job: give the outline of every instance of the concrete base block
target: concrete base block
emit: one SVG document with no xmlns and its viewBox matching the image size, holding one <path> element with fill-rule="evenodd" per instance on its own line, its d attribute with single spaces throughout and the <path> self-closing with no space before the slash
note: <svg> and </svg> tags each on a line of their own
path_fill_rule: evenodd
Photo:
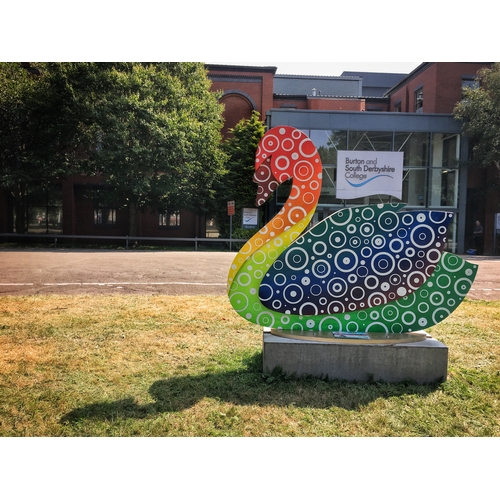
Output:
<svg viewBox="0 0 500 500">
<path fill-rule="evenodd" d="M 263 365 L 264 373 L 272 372 L 277 366 L 287 375 L 308 376 L 351 381 L 381 381 L 394 383 L 408 381 L 424 384 L 445 381 L 447 377 L 448 357 L 448 346 L 428 336 L 422 341 L 397 344 L 383 344 L 341 343 L 299 340 L 281 337 L 271 334 L 266 328 L 263 335 Z"/>
</svg>

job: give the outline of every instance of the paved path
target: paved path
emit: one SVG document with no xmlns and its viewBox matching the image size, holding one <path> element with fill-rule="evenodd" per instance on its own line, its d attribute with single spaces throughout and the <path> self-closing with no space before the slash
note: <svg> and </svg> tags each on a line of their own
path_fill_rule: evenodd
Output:
<svg viewBox="0 0 500 500">
<path fill-rule="evenodd" d="M 500 257 L 478 256 L 468 256 L 461 256 L 466 260 L 478 264 L 478 273 L 471 289 L 467 297 L 471 299 L 496 300 L 500 300 Z"/>
<path fill-rule="evenodd" d="M 0 250 L 0 295 L 55 294 L 112 294 L 116 293 L 181 295 L 208 294 L 222 295 L 226 293 L 227 274 L 235 252 L 185 252 L 66 250 L 26 250 L 22 251 Z"/>
<path fill-rule="evenodd" d="M 149 294 L 188 295 L 201 294 L 222 295 L 226 293 L 227 272 L 236 253 L 232 252 L 119 251 L 71 250 L 16 250 L 0 249 L 0 295 L 65 294 Z M 463 256 L 466 260 L 477 263 L 479 267 L 478 274 L 468 297 L 473 299 L 500 300 L 500 257 Z"/>
</svg>

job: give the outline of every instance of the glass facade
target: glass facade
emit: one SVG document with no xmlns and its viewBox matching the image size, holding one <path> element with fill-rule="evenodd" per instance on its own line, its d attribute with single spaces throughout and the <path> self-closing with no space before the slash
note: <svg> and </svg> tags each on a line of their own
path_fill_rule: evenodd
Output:
<svg viewBox="0 0 500 500">
<path fill-rule="evenodd" d="M 311 139 L 317 148 L 323 163 L 323 184 L 319 202 L 313 222 L 314 224 L 341 208 L 350 206 L 399 201 L 406 203 L 409 210 L 415 210 L 421 208 L 451 211 L 456 214 L 448 230 L 447 251 L 456 251 L 459 178 L 460 134 L 450 133 L 418 132 L 308 129 L 301 128 Z M 357 199 L 343 200 L 336 197 L 337 150 L 368 151 L 396 151 L 404 153 L 403 168 L 403 188 L 402 201 L 385 195 L 370 196 Z M 290 181 L 279 187 L 277 195 L 278 206 L 284 203 L 290 191 Z"/>
</svg>

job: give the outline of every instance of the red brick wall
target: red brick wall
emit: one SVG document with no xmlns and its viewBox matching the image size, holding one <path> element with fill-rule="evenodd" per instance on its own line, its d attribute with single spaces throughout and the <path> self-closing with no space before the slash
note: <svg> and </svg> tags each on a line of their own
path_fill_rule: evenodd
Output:
<svg viewBox="0 0 500 500">
<path fill-rule="evenodd" d="M 92 190 L 99 186 L 102 181 L 102 177 L 81 175 L 73 175 L 63 182 L 63 234 L 125 236 L 129 234 L 129 212 L 127 208 L 117 210 L 116 217 L 116 224 L 110 225 L 94 225 L 94 208 L 92 198 Z M 205 224 L 204 220 L 200 222 L 198 216 L 185 210 L 181 210 L 181 227 L 160 227 L 158 212 L 148 209 L 143 213 L 139 211 L 138 218 L 138 236 L 187 238 L 198 237 L 205 237 Z"/>
<path fill-rule="evenodd" d="M 238 94 L 226 94 L 219 100 L 224 106 L 224 125 L 222 130 L 222 134 L 225 138 L 228 134 L 228 130 L 234 128 L 237 123 L 242 119 L 250 119 L 253 111 L 252 103 L 242 95 Z"/>
<path fill-rule="evenodd" d="M 232 128 L 243 118 L 249 118 L 253 109 L 260 113 L 262 121 L 265 121 L 265 112 L 273 107 L 273 81 L 276 67 L 259 67 L 251 68 L 247 67 L 216 65 L 208 65 L 208 78 L 212 80 L 211 90 L 225 93 L 219 101 L 225 105 L 224 115 L 225 123 L 222 133 L 226 137 L 228 128 Z"/>
<path fill-rule="evenodd" d="M 281 97 L 274 97 L 272 108 L 283 108 L 304 109 L 308 109 L 308 104 L 307 99 L 303 98 L 289 98 L 285 96 Z"/>
<path fill-rule="evenodd" d="M 262 101 L 261 105 L 263 111 L 259 111 L 265 119 L 265 114 L 268 110 L 272 108 L 273 104 L 273 91 L 274 79 L 275 71 L 271 72 L 273 73 L 269 72 L 263 74 L 262 96 Z"/>
<path fill-rule="evenodd" d="M 399 101 L 401 102 L 401 112 L 415 112 L 415 93 L 419 88 L 423 87 L 423 104 L 422 113 L 434 113 L 436 74 L 436 63 L 429 66 L 425 71 L 418 73 L 408 80 L 406 84 L 391 95 L 390 102 L 390 111 L 394 111 L 395 104 Z"/>
<path fill-rule="evenodd" d="M 274 98 L 273 108 L 285 108 L 287 107 L 297 109 L 322 110 L 331 110 L 336 111 L 340 110 L 351 111 L 366 111 L 366 104 L 364 99 L 353 99 L 325 98 L 316 97 L 298 98 L 282 96 Z"/>
<path fill-rule="evenodd" d="M 462 75 L 474 75 L 484 66 L 490 67 L 490 64 L 482 63 L 458 63 L 439 62 L 430 64 L 419 73 L 416 74 L 407 81 L 405 85 L 395 91 L 390 97 L 390 111 L 394 111 L 395 104 L 401 100 L 401 112 L 414 112 L 414 96 L 417 89 L 422 86 L 424 95 L 422 113 L 452 113 L 455 105 L 462 98 Z"/>
<path fill-rule="evenodd" d="M 399 103 L 401 112 L 409 112 L 408 99 L 408 90 L 406 86 L 400 89 L 399 89 L 391 95 L 389 107 L 389 111 L 395 111 L 395 108 Z"/>
<path fill-rule="evenodd" d="M 74 192 L 74 204 L 75 208 L 74 217 L 74 221 L 75 233 L 70 232 L 66 233 L 65 227 L 63 231 L 66 234 L 91 235 L 116 236 L 126 236 L 128 233 L 128 211 L 125 209 L 117 210 L 116 219 L 116 224 L 110 225 L 106 224 L 100 225 L 94 225 L 94 208 L 91 196 L 92 192 L 89 186 L 79 185 L 73 186 Z M 67 212 L 65 214 L 67 218 Z"/>
<path fill-rule="evenodd" d="M 205 232 L 204 228 L 198 228 L 197 216 L 193 213 L 182 210 L 180 212 L 180 227 L 159 226 L 159 214 L 155 211 L 148 210 L 144 213 L 140 214 L 139 225 L 139 236 L 152 237 L 179 238 L 205 237 Z M 190 243 L 183 242 L 182 245 L 190 245 Z"/>
<path fill-rule="evenodd" d="M 316 98 L 308 98 L 308 109 L 315 110 L 332 110 L 355 111 L 365 111 L 365 99 L 347 99 L 325 98 Z"/>
<path fill-rule="evenodd" d="M 456 103 L 460 101 L 462 97 L 462 75 L 475 75 L 486 64 L 476 63 L 436 63 L 436 93 L 434 107 L 436 113 L 451 113 Z M 489 63 L 487 66 L 490 67 Z"/>
<path fill-rule="evenodd" d="M 485 168 L 474 166 L 469 169 L 467 188 L 468 189 L 466 215 L 466 245 L 468 244 L 470 248 L 474 248 L 472 241 L 472 234 L 476 219 L 480 221 L 484 228 L 484 251 L 486 255 L 492 255 L 495 251 L 494 240 L 495 214 L 500 212 L 500 194 L 498 188 L 496 187 L 499 183 L 499 173 L 496 167 L 492 166 Z"/>
</svg>

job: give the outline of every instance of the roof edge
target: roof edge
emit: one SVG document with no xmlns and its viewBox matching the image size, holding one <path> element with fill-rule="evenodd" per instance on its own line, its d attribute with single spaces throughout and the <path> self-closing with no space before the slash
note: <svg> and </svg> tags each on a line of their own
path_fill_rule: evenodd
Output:
<svg viewBox="0 0 500 500">
<path fill-rule="evenodd" d="M 258 72 L 260 73 L 265 72 L 269 72 L 275 74 L 278 68 L 274 66 L 253 66 L 239 65 L 217 64 L 205 64 L 205 68 L 209 71 L 231 71 L 254 72 Z"/>
<path fill-rule="evenodd" d="M 392 92 L 394 92 L 405 85 L 408 81 L 412 79 L 420 73 L 425 69 L 436 63 L 434 62 L 423 62 L 412 71 L 404 78 L 390 89 L 384 93 L 384 97 L 389 97 Z"/>
</svg>

